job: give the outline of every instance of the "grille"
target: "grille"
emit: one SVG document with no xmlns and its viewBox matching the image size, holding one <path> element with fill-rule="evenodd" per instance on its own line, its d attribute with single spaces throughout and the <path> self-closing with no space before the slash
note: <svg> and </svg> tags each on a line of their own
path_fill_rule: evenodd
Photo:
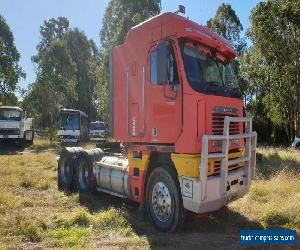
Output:
<svg viewBox="0 0 300 250">
<path fill-rule="evenodd" d="M 219 159 L 211 159 L 208 164 L 208 176 L 218 175 L 220 174 L 221 160 Z M 238 158 L 243 157 L 243 152 L 239 151 L 241 152 L 230 153 L 228 158 L 229 160 L 233 160 Z M 236 164 L 228 166 L 228 171 L 231 171 L 240 168 L 244 166 L 244 163 L 240 163 Z"/>
<path fill-rule="evenodd" d="M 224 122 L 224 117 L 227 116 L 234 117 L 238 117 L 238 115 L 237 114 L 227 113 L 223 113 L 215 112 L 213 113 L 212 114 L 212 134 L 217 135 L 221 135 L 223 134 Z M 236 122 L 231 122 L 229 128 L 229 134 L 231 135 L 235 134 L 239 134 L 239 124 Z"/>
<path fill-rule="evenodd" d="M 20 131 L 16 129 L 0 129 L 0 135 L 19 135 L 20 133 Z"/>
</svg>

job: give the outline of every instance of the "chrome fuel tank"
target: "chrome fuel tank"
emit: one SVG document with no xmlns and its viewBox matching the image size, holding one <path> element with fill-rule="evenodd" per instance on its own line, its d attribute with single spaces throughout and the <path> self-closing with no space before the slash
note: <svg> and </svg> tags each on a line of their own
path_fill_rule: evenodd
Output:
<svg viewBox="0 0 300 250">
<path fill-rule="evenodd" d="M 94 174 L 96 178 L 97 182 L 97 190 L 100 191 L 112 194 L 113 195 L 125 198 L 130 198 L 130 188 L 128 174 L 128 161 L 129 160 L 114 156 L 105 156 L 100 161 L 95 163 L 94 168 Z"/>
</svg>

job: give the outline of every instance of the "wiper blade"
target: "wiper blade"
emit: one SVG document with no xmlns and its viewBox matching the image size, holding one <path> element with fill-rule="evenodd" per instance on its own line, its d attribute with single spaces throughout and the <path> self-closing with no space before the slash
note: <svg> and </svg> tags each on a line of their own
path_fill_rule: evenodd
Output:
<svg viewBox="0 0 300 250">
<path fill-rule="evenodd" d="M 209 81 L 211 82 L 206 82 L 204 89 L 204 91 L 211 90 L 211 91 L 216 91 L 216 88 L 215 87 L 222 88 L 223 86 L 219 84 L 221 83 L 214 81 Z M 212 87 L 214 87 L 213 90 L 212 89 Z"/>
<path fill-rule="evenodd" d="M 222 83 L 214 81 L 209 81 L 211 82 L 207 82 L 207 85 L 212 85 L 220 87 L 223 87 Z"/>
</svg>

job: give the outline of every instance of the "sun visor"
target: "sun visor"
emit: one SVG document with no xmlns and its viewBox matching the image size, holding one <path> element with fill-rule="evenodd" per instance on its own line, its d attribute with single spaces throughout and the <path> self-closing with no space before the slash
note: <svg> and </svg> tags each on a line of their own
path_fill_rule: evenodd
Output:
<svg viewBox="0 0 300 250">
<path fill-rule="evenodd" d="M 190 28 L 186 28 L 185 31 L 185 37 L 199 42 L 200 43 L 211 48 L 215 49 L 220 53 L 224 55 L 228 60 L 235 58 L 237 54 L 229 42 L 222 37 L 213 32 L 210 31 L 204 28 L 202 29 L 204 30 Z"/>
</svg>

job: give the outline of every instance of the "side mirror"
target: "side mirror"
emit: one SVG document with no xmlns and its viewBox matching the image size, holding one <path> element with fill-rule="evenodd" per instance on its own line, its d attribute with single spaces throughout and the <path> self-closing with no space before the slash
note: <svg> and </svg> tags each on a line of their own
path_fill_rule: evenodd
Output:
<svg viewBox="0 0 300 250">
<path fill-rule="evenodd" d="M 163 84 L 167 83 L 168 75 L 168 47 L 165 42 L 160 42 L 157 46 L 157 61 L 156 66 L 157 64 L 157 80 L 158 84 Z"/>
</svg>

